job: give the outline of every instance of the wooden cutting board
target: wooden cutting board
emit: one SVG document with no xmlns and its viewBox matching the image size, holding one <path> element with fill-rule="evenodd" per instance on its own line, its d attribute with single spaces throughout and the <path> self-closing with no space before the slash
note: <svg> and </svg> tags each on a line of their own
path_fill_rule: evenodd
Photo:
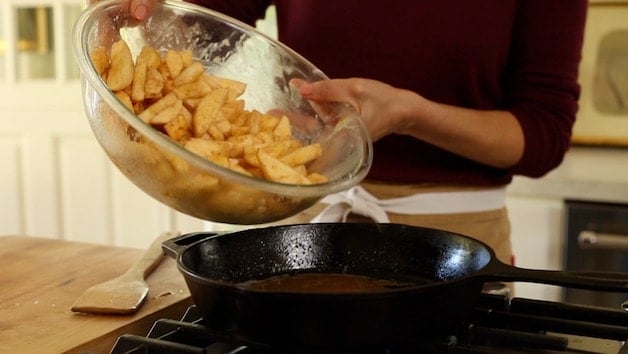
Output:
<svg viewBox="0 0 628 354">
<path fill-rule="evenodd" d="M 120 275 L 140 256 L 141 250 L 23 236 L 1 236 L 0 241 L 0 353 L 109 353 L 119 335 L 127 333 L 145 336 L 153 322 L 160 318 L 179 319 L 184 311 L 191 303 L 189 291 L 173 259 L 167 257 L 147 279 L 150 289 L 147 299 L 138 312 L 128 316 L 78 314 L 71 312 L 70 307 L 74 300 L 85 290 L 93 285 Z"/>
</svg>

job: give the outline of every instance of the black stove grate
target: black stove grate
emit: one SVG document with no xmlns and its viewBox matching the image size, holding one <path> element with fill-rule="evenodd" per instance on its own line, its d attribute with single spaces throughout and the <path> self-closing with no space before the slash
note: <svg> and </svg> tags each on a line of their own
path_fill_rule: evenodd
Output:
<svg viewBox="0 0 628 354">
<path fill-rule="evenodd" d="M 628 312 L 610 309 L 518 298 L 510 299 L 506 296 L 485 294 L 481 298 L 475 309 L 473 317 L 468 323 L 463 323 L 449 334 L 440 338 L 431 338 L 423 344 L 413 344 L 413 348 L 376 348 L 365 354 L 426 353 L 497 353 L 505 354 L 526 353 L 615 353 L 628 354 Z M 230 334 L 218 333 L 204 326 L 202 316 L 193 304 L 179 320 L 163 319 L 156 321 L 147 336 L 121 335 L 110 353 L 115 354 L 189 354 L 193 353 L 212 354 L 271 354 L 322 354 L 318 352 L 299 350 L 285 352 L 256 343 L 248 343 Z"/>
</svg>

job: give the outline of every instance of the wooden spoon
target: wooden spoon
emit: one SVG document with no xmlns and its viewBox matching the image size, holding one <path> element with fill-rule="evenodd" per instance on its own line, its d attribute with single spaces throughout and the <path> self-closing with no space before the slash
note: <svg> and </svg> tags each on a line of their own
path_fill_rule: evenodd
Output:
<svg viewBox="0 0 628 354">
<path fill-rule="evenodd" d="M 116 278 L 93 286 L 87 289 L 80 297 L 76 299 L 70 309 L 74 312 L 90 313 L 99 314 L 113 314 L 120 315 L 131 314 L 137 311 L 147 296 L 149 289 L 145 279 L 159 264 L 163 260 L 164 256 L 161 246 L 162 242 L 166 240 L 177 236 L 179 233 L 174 233 L 166 232 L 157 237 L 136 262 L 127 272 Z"/>
</svg>

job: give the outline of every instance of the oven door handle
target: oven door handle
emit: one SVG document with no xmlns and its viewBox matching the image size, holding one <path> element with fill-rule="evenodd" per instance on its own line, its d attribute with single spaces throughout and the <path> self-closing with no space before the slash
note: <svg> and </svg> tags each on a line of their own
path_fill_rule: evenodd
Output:
<svg viewBox="0 0 628 354">
<path fill-rule="evenodd" d="M 578 244 L 581 249 L 603 249 L 624 250 L 628 250 L 628 235 L 605 233 L 601 233 L 588 230 L 582 230 L 578 236 Z"/>
</svg>

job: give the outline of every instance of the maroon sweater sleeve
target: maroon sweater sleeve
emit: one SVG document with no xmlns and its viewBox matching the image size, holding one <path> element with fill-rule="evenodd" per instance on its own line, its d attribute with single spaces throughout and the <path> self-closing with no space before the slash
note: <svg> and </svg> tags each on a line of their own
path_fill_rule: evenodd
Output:
<svg viewBox="0 0 628 354">
<path fill-rule="evenodd" d="M 254 26 L 255 22 L 260 19 L 263 19 L 267 8 L 270 4 L 272 0 L 190 0 L 185 0 L 188 2 L 203 6 L 222 13 L 235 18 L 248 24 Z"/>
<path fill-rule="evenodd" d="M 513 36 L 513 43 L 510 55 L 510 73 L 507 77 L 506 107 L 515 115 L 522 127 L 525 137 L 525 151 L 519 163 L 511 169 L 512 173 L 536 177 L 541 176 L 560 164 L 566 151 L 570 147 L 571 131 L 578 108 L 577 103 L 580 91 L 578 84 L 578 67 L 580 63 L 584 24 L 587 10 L 587 2 L 570 0 L 560 1 L 534 0 L 519 1 Z"/>
<path fill-rule="evenodd" d="M 510 169 L 498 169 L 463 158 L 408 136 L 390 135 L 376 142 L 373 164 L 368 179 L 406 183 L 434 183 L 496 185 L 508 183 L 515 174 L 537 177 L 542 176 L 560 164 L 570 144 L 580 90 L 577 80 L 588 0 L 424 0 L 420 1 L 342 0 L 273 0 L 277 10 L 279 39 L 311 61 L 332 78 L 363 77 L 379 80 L 401 88 L 412 90 L 433 101 L 467 108 L 511 111 L 520 123 L 525 137 L 525 148 L 521 160 Z M 192 0 L 198 3 L 252 24 L 263 15 L 271 0 Z"/>
</svg>

